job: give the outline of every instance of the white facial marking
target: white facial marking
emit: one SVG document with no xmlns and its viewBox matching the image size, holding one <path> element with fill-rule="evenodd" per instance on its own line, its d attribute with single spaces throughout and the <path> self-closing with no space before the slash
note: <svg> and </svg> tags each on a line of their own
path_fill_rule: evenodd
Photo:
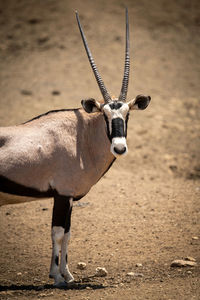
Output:
<svg viewBox="0 0 200 300">
<path fill-rule="evenodd" d="M 126 155 L 128 153 L 128 149 L 126 141 L 126 138 L 124 137 L 116 137 L 112 139 L 111 150 L 111 151 L 115 157 L 122 156 L 122 155 Z M 122 153 L 118 153 L 114 150 L 118 150 L 119 152 L 124 150 L 124 152 Z"/>
<path fill-rule="evenodd" d="M 107 117 L 108 120 L 109 130 L 110 135 L 112 135 L 112 120 L 118 118 L 122 119 L 124 123 L 124 133 L 126 129 L 125 127 L 126 125 L 126 118 L 129 111 L 129 107 L 127 103 L 123 103 L 119 102 L 123 105 L 122 106 L 116 109 L 117 108 L 112 108 L 112 102 L 110 107 L 109 103 L 105 105 L 103 109 L 104 113 Z M 127 154 L 128 150 L 127 146 L 126 139 L 125 137 L 114 137 L 113 139 L 112 137 L 111 152 L 112 152 L 114 156 L 119 156 Z"/>
<path fill-rule="evenodd" d="M 111 134 L 112 129 L 111 124 L 112 115 L 112 111 L 109 105 L 110 104 L 106 104 L 103 109 L 104 112 L 108 119 L 109 125 L 109 131 Z"/>
<path fill-rule="evenodd" d="M 127 103 L 122 103 L 122 106 L 120 108 L 116 109 L 111 109 L 111 108 L 109 104 L 106 104 L 103 108 L 104 112 L 110 121 L 111 120 L 115 118 L 122 118 L 124 121 L 126 118 L 127 114 L 129 110 L 129 107 Z"/>
</svg>

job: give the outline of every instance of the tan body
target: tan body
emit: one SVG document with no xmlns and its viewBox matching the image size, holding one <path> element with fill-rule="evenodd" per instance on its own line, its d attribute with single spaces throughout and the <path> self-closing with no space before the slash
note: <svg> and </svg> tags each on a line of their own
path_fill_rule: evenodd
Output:
<svg viewBox="0 0 200 300">
<path fill-rule="evenodd" d="M 106 133 L 106 125 L 102 114 L 96 113 L 92 114 L 88 114 L 82 109 L 49 113 L 39 118 L 24 124 L 12 127 L 5 127 L 0 129 L 0 139 L 1 143 L 0 154 L 0 174 L 11 180 L 24 186 L 36 189 L 42 192 L 46 191 L 50 188 L 54 189 L 61 195 L 66 196 L 70 196 L 74 198 L 85 195 L 96 182 L 100 179 L 104 172 L 108 169 L 114 158 L 110 151 L 110 142 Z M 12 202 L 12 196 L 7 201 Z M 16 196 L 14 202 L 16 204 Z"/>
</svg>

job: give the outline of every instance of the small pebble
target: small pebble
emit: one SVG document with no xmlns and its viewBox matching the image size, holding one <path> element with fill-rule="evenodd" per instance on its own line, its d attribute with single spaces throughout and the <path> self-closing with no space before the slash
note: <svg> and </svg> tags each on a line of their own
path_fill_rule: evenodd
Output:
<svg viewBox="0 0 200 300">
<path fill-rule="evenodd" d="M 175 260 L 171 263 L 171 267 L 184 267 L 189 266 L 193 267 L 191 266 L 196 266 L 197 264 L 197 263 L 193 261 L 183 260 Z"/>
<path fill-rule="evenodd" d="M 53 295 L 53 292 L 49 293 L 42 293 L 38 295 L 41 297 L 48 297 Z"/>
<path fill-rule="evenodd" d="M 196 240 L 200 239 L 196 236 L 192 237 L 192 240 Z"/>
<path fill-rule="evenodd" d="M 173 172 L 175 172 L 177 170 L 177 166 L 175 165 L 169 165 L 169 169 Z"/>
<path fill-rule="evenodd" d="M 77 264 L 77 268 L 81 270 L 82 270 L 86 269 L 86 265 L 87 267 L 86 263 L 82 262 L 80 262 Z"/>
<path fill-rule="evenodd" d="M 108 273 L 106 269 L 101 267 L 97 267 L 96 270 L 96 274 L 95 275 L 99 277 L 106 277 Z"/>
<path fill-rule="evenodd" d="M 21 94 L 27 96 L 31 96 L 32 95 L 32 91 L 28 90 L 21 90 Z"/>
<path fill-rule="evenodd" d="M 34 18 L 32 18 L 27 21 L 27 22 L 32 25 L 34 25 L 40 22 L 40 19 Z"/>
<path fill-rule="evenodd" d="M 137 263 L 136 266 L 137 267 L 141 267 L 144 266 L 140 263 Z"/>
<path fill-rule="evenodd" d="M 126 276 L 135 277 L 143 277 L 145 276 L 141 273 L 130 272 L 126 274 L 128 275 Z"/>
<path fill-rule="evenodd" d="M 41 37 L 37 39 L 38 44 L 42 45 L 43 44 L 47 42 L 48 40 L 49 42 L 49 37 L 47 36 L 41 36 Z"/>
<path fill-rule="evenodd" d="M 47 294 L 43 293 L 42 293 L 38 295 L 40 296 L 38 297 L 44 297 L 49 296 Z"/>
<path fill-rule="evenodd" d="M 60 95 L 60 91 L 56 90 L 54 90 L 53 92 L 52 90 L 52 95 L 56 96 L 59 95 Z"/>
<path fill-rule="evenodd" d="M 13 293 L 16 291 L 2 291 L 0 295 L 13 296 Z M 9 298 L 4 298 L 7 299 L 11 299 Z"/>
<path fill-rule="evenodd" d="M 34 278 L 35 283 L 36 282 L 40 282 L 40 279 L 38 278 Z"/>
<path fill-rule="evenodd" d="M 135 273 L 134 272 L 131 272 L 127 273 L 127 276 L 135 276 Z"/>
<path fill-rule="evenodd" d="M 187 261 L 191 261 L 196 262 L 196 259 L 192 257 L 188 256 L 184 259 Z"/>
</svg>

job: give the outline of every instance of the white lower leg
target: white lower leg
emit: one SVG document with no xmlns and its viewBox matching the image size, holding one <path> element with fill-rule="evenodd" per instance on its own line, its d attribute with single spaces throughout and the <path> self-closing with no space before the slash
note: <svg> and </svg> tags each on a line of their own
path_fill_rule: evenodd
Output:
<svg viewBox="0 0 200 300">
<path fill-rule="evenodd" d="M 68 232 L 65 232 L 62 242 L 61 249 L 61 257 L 60 268 L 60 272 L 64 277 L 67 283 L 73 282 L 74 281 L 74 277 L 73 276 L 70 272 L 68 266 L 68 258 L 67 251 L 70 238 L 70 225 L 69 226 L 67 230 L 69 230 Z M 73 200 L 71 197 L 70 202 L 70 208 L 72 208 L 73 204 Z M 70 217 L 71 219 L 71 215 L 70 213 Z"/>
<path fill-rule="evenodd" d="M 67 283 L 73 282 L 74 280 L 74 278 L 70 272 L 68 267 L 67 260 L 68 262 L 67 251 L 67 247 L 69 242 L 70 236 L 70 232 L 66 232 L 68 233 L 65 233 L 63 239 L 61 249 L 61 257 L 60 268 L 60 272 L 64 277 Z"/>
<path fill-rule="evenodd" d="M 61 274 L 60 275 L 59 264 L 59 255 L 61 248 L 62 243 L 64 235 L 64 228 L 60 226 L 56 226 L 52 227 L 52 256 L 51 260 L 50 275 L 49 273 L 50 278 L 54 278 L 55 282 L 55 285 L 58 285 L 65 282 L 65 280 Z"/>
</svg>

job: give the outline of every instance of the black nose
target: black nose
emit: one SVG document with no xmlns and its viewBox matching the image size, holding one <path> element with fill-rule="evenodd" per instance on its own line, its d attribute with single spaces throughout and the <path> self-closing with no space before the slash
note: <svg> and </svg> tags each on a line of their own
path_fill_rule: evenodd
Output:
<svg viewBox="0 0 200 300">
<path fill-rule="evenodd" d="M 121 155 L 122 154 L 126 151 L 126 147 L 121 148 L 123 149 L 119 149 L 115 147 L 114 146 L 114 150 L 116 153 Z"/>
</svg>

